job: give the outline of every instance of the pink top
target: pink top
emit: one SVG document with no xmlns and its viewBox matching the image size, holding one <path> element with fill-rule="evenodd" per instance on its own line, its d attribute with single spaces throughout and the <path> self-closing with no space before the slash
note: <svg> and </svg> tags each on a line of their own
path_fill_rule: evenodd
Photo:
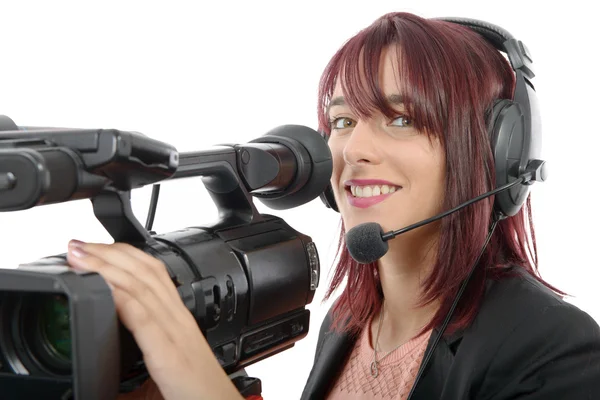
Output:
<svg viewBox="0 0 600 400">
<path fill-rule="evenodd" d="M 395 350 L 380 362 L 378 367 L 379 373 L 376 378 L 372 377 L 370 371 L 370 366 L 373 359 L 373 349 L 370 329 L 363 330 L 352 351 L 337 381 L 326 400 L 399 400 L 406 399 L 412 387 L 431 334 L 431 330 L 407 342 Z M 378 360 L 387 354 L 378 352 Z"/>
</svg>

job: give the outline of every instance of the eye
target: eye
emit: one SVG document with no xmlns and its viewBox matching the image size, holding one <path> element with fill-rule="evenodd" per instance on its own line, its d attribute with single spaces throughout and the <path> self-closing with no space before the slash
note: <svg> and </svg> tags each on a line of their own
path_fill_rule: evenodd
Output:
<svg viewBox="0 0 600 400">
<path fill-rule="evenodd" d="M 409 116 L 404 115 L 400 115 L 400 116 L 393 120 L 391 124 L 392 125 L 402 127 L 410 127 L 414 124 L 413 123 Z"/>
<path fill-rule="evenodd" d="M 352 119 L 347 117 L 338 117 L 340 118 L 336 118 L 331 121 L 331 129 L 340 129 L 351 128 L 355 127 L 356 123 L 357 122 Z"/>
</svg>

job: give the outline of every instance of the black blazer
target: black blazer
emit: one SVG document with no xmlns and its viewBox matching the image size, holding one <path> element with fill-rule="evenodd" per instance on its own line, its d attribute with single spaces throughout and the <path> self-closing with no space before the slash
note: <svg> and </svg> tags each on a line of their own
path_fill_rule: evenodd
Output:
<svg viewBox="0 0 600 400">
<path fill-rule="evenodd" d="M 532 400 L 563 399 L 571 400 L 600 399 L 600 327 L 588 314 L 561 299 L 529 275 L 517 269 L 517 276 L 488 283 L 484 300 L 474 322 L 465 330 L 441 338 L 416 388 L 411 400 L 522 399 Z M 300 400 L 316 400 L 324 399 L 337 376 L 354 344 L 353 338 L 330 331 L 331 310 L 323 321 L 320 331 L 313 366 Z M 427 350 L 431 345 L 438 332 L 434 329 Z"/>
</svg>

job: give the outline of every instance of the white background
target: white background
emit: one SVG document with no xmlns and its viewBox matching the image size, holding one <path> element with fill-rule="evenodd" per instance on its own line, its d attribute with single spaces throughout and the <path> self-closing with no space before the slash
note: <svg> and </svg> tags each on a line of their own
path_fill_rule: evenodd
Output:
<svg viewBox="0 0 600 400">
<path fill-rule="evenodd" d="M 573 295 L 569 300 L 600 321 L 600 296 L 598 292 L 598 224 L 596 178 L 599 138 L 598 119 L 600 82 L 597 57 L 597 23 L 591 6 L 580 1 L 558 2 L 503 2 L 429 1 L 407 2 L 397 1 L 242 2 L 122 1 L 81 2 L 12 1 L 1 4 L 0 114 L 8 115 L 19 125 L 134 130 L 174 145 L 181 151 L 201 150 L 218 143 L 246 142 L 279 125 L 294 123 L 316 128 L 316 98 L 318 79 L 329 58 L 346 39 L 381 15 L 391 11 L 411 11 L 425 17 L 460 16 L 482 19 L 502 26 L 526 43 L 533 55 L 544 130 L 544 155 L 551 168 L 549 182 L 535 185 L 533 193 L 541 273 L 550 282 Z M 274 213 L 316 241 L 323 265 L 322 282 L 312 305 L 311 334 L 292 349 L 248 368 L 248 374 L 262 378 L 265 399 L 298 399 L 311 367 L 319 325 L 329 304 L 321 304 L 336 243 L 339 215 L 325 209 L 318 199 L 299 208 L 276 213 L 256 201 L 259 211 Z M 69 239 L 110 242 L 110 238 L 95 219 L 88 200 L 48 206 L 20 212 L 0 214 L 1 267 L 11 268 L 22 262 L 65 251 Z M 216 217 L 214 208 L 199 179 L 163 184 L 155 228 L 160 233 L 211 221 Z M 143 224 L 151 188 L 134 191 L 134 210 Z"/>
</svg>

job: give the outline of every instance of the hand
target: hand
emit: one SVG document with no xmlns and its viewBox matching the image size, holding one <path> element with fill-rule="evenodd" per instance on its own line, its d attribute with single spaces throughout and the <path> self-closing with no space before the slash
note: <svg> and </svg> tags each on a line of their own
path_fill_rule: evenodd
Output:
<svg viewBox="0 0 600 400">
<path fill-rule="evenodd" d="M 157 259 L 130 245 L 121 243 L 109 244 L 96 244 L 70 241 L 67 259 L 72 267 L 100 274 L 111 288 L 116 310 L 123 325 L 130 330 L 143 354 L 144 360 L 149 373 L 165 400 L 234 399 L 242 398 L 216 359 L 192 315 L 183 303 L 163 263 Z"/>
</svg>

